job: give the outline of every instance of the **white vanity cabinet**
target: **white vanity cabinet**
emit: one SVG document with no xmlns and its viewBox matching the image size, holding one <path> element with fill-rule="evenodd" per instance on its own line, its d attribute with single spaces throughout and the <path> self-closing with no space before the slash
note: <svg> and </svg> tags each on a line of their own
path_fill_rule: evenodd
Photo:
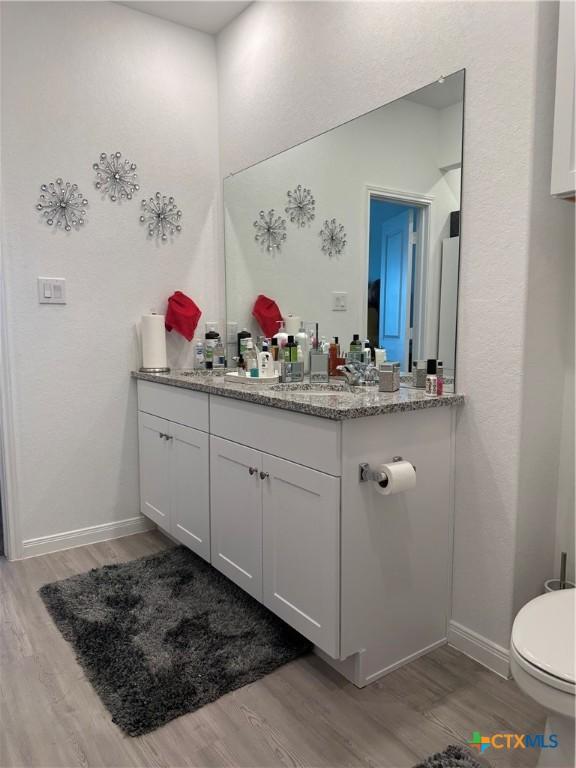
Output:
<svg viewBox="0 0 576 768">
<path fill-rule="evenodd" d="M 264 603 L 267 607 L 303 634 L 332 657 L 339 657 L 340 646 L 340 479 L 272 456 L 264 455 L 262 479 L 263 521 L 263 569 Z"/>
<path fill-rule="evenodd" d="M 176 422 L 176 418 L 208 428 L 208 397 L 202 394 L 166 389 L 166 393 L 158 391 L 157 385 L 139 381 L 138 390 L 139 401 L 140 511 L 165 531 L 204 558 L 210 561 L 210 520 L 208 475 L 209 471 L 209 443 L 207 431 Z"/>
<path fill-rule="evenodd" d="M 212 565 L 334 658 L 339 654 L 340 479 L 255 450 L 227 439 L 210 436 Z"/>
<path fill-rule="evenodd" d="M 212 551 L 211 561 L 214 566 L 256 599 L 262 602 L 262 514 L 260 473 L 263 469 L 260 452 L 227 440 L 212 436 L 210 440 L 210 468 Z"/>
<path fill-rule="evenodd" d="M 213 566 L 315 644 L 315 652 L 351 681 L 361 687 L 448 640 L 453 509 L 452 476 L 455 408 L 426 405 L 391 413 L 337 420 L 139 379 L 141 511 L 171 535 L 211 562 Z M 373 468 L 400 455 L 416 465 L 416 487 L 396 496 L 378 495 L 373 483 L 360 481 L 359 465 L 367 461 Z"/>
</svg>

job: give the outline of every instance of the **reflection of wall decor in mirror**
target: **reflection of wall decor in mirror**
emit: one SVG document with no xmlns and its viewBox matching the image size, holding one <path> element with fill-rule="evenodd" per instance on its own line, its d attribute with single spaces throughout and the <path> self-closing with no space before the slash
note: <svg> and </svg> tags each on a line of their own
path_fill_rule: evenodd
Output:
<svg viewBox="0 0 576 768">
<path fill-rule="evenodd" d="M 332 257 L 342 254 L 344 249 L 347 244 L 346 233 L 343 225 L 339 224 L 334 218 L 330 220 L 325 220 L 322 228 L 319 233 L 322 242 L 321 247 L 322 252 Z"/>
<path fill-rule="evenodd" d="M 182 228 L 180 224 L 182 213 L 177 207 L 174 197 L 161 196 L 158 191 L 154 197 L 142 200 L 141 206 L 144 212 L 140 217 L 140 221 L 147 224 L 148 232 L 148 236 L 158 238 L 165 242 L 168 240 L 168 235 L 173 235 L 177 232 L 180 232 Z"/>
<path fill-rule="evenodd" d="M 262 248 L 268 252 L 279 250 L 282 244 L 287 239 L 286 228 L 286 220 L 279 215 L 277 216 L 274 209 L 270 209 L 266 214 L 262 209 L 259 213 L 259 218 L 253 222 L 253 227 L 256 229 L 255 240 Z"/>
<path fill-rule="evenodd" d="M 120 152 L 108 154 L 100 153 L 99 162 L 93 164 L 93 168 L 96 172 L 95 187 L 112 201 L 125 199 L 131 200 L 134 192 L 140 190 L 137 182 L 136 165 L 128 160 L 123 158 Z"/>
<path fill-rule="evenodd" d="M 63 229 L 69 233 L 73 228 L 77 230 L 85 224 L 86 207 L 89 201 L 83 197 L 76 184 L 66 183 L 59 177 L 55 182 L 41 185 L 41 193 L 36 208 L 49 226 Z"/>
<path fill-rule="evenodd" d="M 284 312 L 299 316 L 305 322 L 318 322 L 325 337 L 338 336 L 346 348 L 355 333 L 386 350 L 388 360 L 399 360 L 403 374 L 411 372 L 413 362 L 434 358 L 442 360 L 447 384 L 454 377 L 459 258 L 459 230 L 450 227 L 451 214 L 460 210 L 464 74 L 462 70 L 337 127 L 229 177 L 224 181 L 227 320 L 258 334 L 251 311 L 258 294 L 273 296 Z M 285 200 L 286 190 L 297 191 L 297 182 L 314 194 L 316 218 L 311 226 L 298 226 L 298 233 L 280 241 L 283 259 L 271 259 L 267 247 L 255 248 L 252 212 L 260 209 L 262 200 Z M 337 231 L 347 243 L 340 257 L 332 246 Z M 322 256 L 320 230 L 326 228 L 325 252 L 334 256 Z M 343 291 L 345 310 L 340 309 Z M 336 232 L 330 233 L 333 218 Z M 291 227 L 288 209 L 285 215 Z"/>
<path fill-rule="evenodd" d="M 299 184 L 294 191 L 287 191 L 288 201 L 289 201 L 285 211 L 291 222 L 296 224 L 299 227 L 304 227 L 312 222 L 315 217 L 315 200 L 310 189 L 304 188 Z"/>
</svg>

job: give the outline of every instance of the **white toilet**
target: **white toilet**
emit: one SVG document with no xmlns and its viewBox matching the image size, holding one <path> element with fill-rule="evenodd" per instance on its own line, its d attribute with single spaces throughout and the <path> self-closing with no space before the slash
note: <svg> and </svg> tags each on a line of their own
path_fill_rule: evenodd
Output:
<svg viewBox="0 0 576 768">
<path fill-rule="evenodd" d="M 575 762 L 574 742 L 575 738 L 575 643 L 576 589 L 567 589 L 538 596 L 524 606 L 517 615 L 513 625 L 511 641 L 511 671 L 519 687 L 548 711 L 545 734 L 547 744 L 554 733 L 557 737 L 558 747 L 541 750 L 538 766 L 550 768 L 574 768 Z"/>
</svg>

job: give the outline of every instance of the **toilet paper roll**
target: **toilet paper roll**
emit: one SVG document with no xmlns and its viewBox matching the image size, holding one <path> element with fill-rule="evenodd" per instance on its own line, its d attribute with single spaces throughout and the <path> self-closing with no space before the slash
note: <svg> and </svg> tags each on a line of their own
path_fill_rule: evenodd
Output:
<svg viewBox="0 0 576 768">
<path fill-rule="evenodd" d="M 406 491 L 415 487 L 416 483 L 416 473 L 414 467 L 409 461 L 400 461 L 380 465 L 379 470 L 384 478 L 379 482 L 375 482 L 374 485 L 377 492 L 383 495 L 392 495 Z"/>
<path fill-rule="evenodd" d="M 164 369 L 167 367 L 166 344 L 165 319 L 163 315 L 155 314 L 142 315 L 141 323 L 142 365 L 143 369 Z"/>
</svg>

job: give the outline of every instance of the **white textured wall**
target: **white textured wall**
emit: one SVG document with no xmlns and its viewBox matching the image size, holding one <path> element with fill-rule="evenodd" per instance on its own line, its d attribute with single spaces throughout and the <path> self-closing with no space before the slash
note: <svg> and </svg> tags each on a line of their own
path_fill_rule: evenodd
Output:
<svg viewBox="0 0 576 768">
<path fill-rule="evenodd" d="M 129 380 L 129 370 L 140 363 L 134 325 L 152 306 L 162 310 L 166 299 L 176 288 L 189 292 L 210 315 L 220 310 L 220 269 L 216 245 L 216 225 L 219 202 L 216 60 L 214 38 L 111 3 L 3 3 L 2 81 L 4 229 L 3 255 L 7 268 L 8 312 L 17 450 L 18 512 L 23 540 L 133 517 L 138 514 L 136 405 L 134 383 Z M 101 198 L 93 186 L 92 164 L 101 152 L 121 151 L 138 165 L 142 194 L 161 192 L 174 195 L 183 212 L 183 231 L 173 244 L 159 245 L 147 241 L 145 229 L 138 221 L 140 197 L 117 206 Z M 66 234 L 41 224 L 35 210 L 40 184 L 59 177 L 77 183 L 90 203 L 85 230 Z M 68 302 L 66 306 L 38 306 L 36 276 L 65 276 Z M 186 341 L 170 339 L 170 361 L 187 360 Z"/>
<path fill-rule="evenodd" d="M 537 137 L 536 84 L 552 89 L 551 71 L 547 66 L 537 82 L 539 29 L 546 29 L 541 39 L 550 46 L 558 9 L 554 3 L 341 3 L 259 3 L 250 7 L 219 36 L 220 124 L 223 174 L 236 171 L 465 66 L 466 82 L 460 297 L 458 340 L 458 389 L 468 396 L 457 425 L 456 506 L 453 619 L 500 645 L 507 646 L 514 605 L 518 511 L 522 491 L 520 451 L 531 459 L 539 449 L 523 427 L 525 395 L 522 374 L 526 361 L 526 327 L 530 261 L 537 256 L 531 218 L 550 207 L 542 185 L 535 185 L 535 175 L 549 166 L 549 154 L 533 161 L 533 152 L 544 152 L 549 125 Z M 547 444 L 554 452 L 545 460 L 557 464 L 556 418 L 544 426 Z M 549 542 L 531 555 L 547 568 L 550 557 Z M 548 248 L 566 247 L 567 237 L 550 232 Z M 542 389 L 538 408 L 547 408 L 550 394 Z M 570 225 L 565 211 L 556 221 L 563 231 Z"/>
</svg>

